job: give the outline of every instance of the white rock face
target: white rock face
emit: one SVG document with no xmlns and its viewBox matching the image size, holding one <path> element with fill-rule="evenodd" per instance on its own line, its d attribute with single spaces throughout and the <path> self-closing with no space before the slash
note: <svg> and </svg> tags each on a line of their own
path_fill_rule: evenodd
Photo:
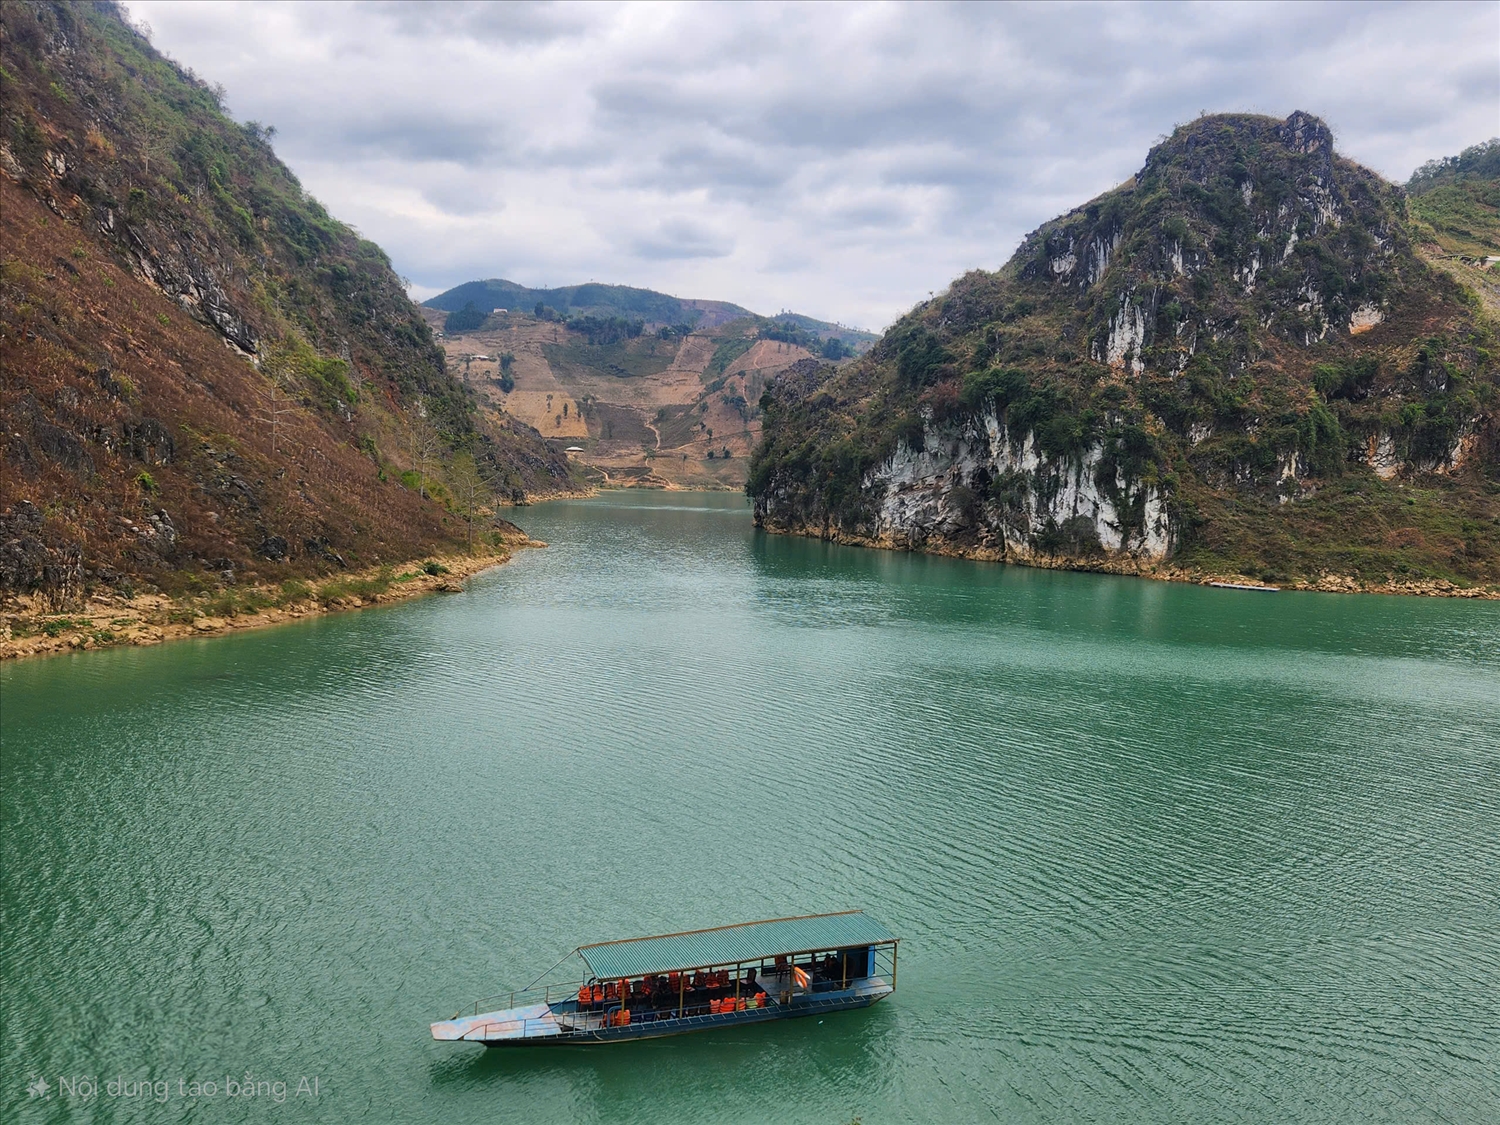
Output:
<svg viewBox="0 0 1500 1125">
<path fill-rule="evenodd" d="M 1111 321 L 1103 358 L 1106 363 L 1113 368 L 1123 368 L 1127 366 L 1136 376 L 1144 371 L 1144 361 L 1141 354 L 1144 347 L 1146 334 L 1146 323 L 1144 310 L 1127 296 L 1123 301 L 1115 316 Z"/>
<path fill-rule="evenodd" d="M 1122 235 L 1120 231 L 1116 231 L 1107 242 L 1102 236 L 1095 236 L 1088 249 L 1088 280 L 1091 285 L 1097 282 L 1104 274 L 1114 253 L 1118 250 Z"/>
<path fill-rule="evenodd" d="M 1372 304 L 1366 304 L 1355 309 L 1352 313 L 1349 330 L 1351 335 L 1356 335 L 1369 330 L 1383 321 L 1383 315 L 1379 309 Z"/>
<path fill-rule="evenodd" d="M 1393 436 L 1387 431 L 1381 431 L 1369 439 L 1366 457 L 1368 463 L 1377 476 L 1387 480 L 1394 478 L 1400 471 L 1403 463 L 1397 452 Z"/>
<path fill-rule="evenodd" d="M 1252 257 L 1251 261 L 1243 270 L 1239 271 L 1239 277 L 1242 283 L 1244 291 L 1247 295 L 1253 292 L 1257 276 L 1261 266 L 1261 259 L 1258 250 Z"/>
<path fill-rule="evenodd" d="M 992 480 L 1014 473 L 1026 474 L 1025 501 L 997 519 L 980 523 L 980 545 L 1003 549 L 1006 556 L 1024 560 L 1036 554 L 1030 539 L 1051 524 L 1055 526 L 1080 516 L 1089 521 L 1105 551 L 1155 559 L 1163 558 L 1171 545 L 1165 499 L 1156 489 L 1115 480 L 1123 504 L 1141 503 L 1144 515 L 1141 526 L 1127 527 L 1113 500 L 1100 489 L 1096 479 L 1103 456 L 1102 447 L 1093 447 L 1076 463 L 1046 462 L 1041 456 L 1030 433 L 1017 442 L 992 410 L 975 422 L 959 427 L 924 426 L 923 450 L 919 453 L 904 443 L 866 478 L 865 487 L 884 492 L 875 520 L 878 536 L 918 546 L 934 536 L 948 536 L 972 525 L 973 514 L 956 506 L 954 496 L 962 497 L 984 473 Z"/>
</svg>

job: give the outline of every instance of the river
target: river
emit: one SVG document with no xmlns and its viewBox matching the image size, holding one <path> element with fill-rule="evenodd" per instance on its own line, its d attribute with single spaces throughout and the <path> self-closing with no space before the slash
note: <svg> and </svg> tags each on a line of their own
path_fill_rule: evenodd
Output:
<svg viewBox="0 0 1500 1125">
<path fill-rule="evenodd" d="M 864 550 L 756 533 L 740 496 L 629 493 L 531 507 L 520 522 L 552 545 L 474 579 L 465 593 L 202 641 L 14 662 L 0 670 L 3 827 L 3 1113 L 7 1121 L 196 1122 L 908 1122 L 1480 1122 L 1500 1109 L 1500 603 L 1233 591 Z M 523 984 L 579 943 L 860 906 L 903 937 L 896 996 L 865 1011 L 612 1047 L 495 1051 L 430 1041 L 426 1025 L 480 996 Z"/>
</svg>

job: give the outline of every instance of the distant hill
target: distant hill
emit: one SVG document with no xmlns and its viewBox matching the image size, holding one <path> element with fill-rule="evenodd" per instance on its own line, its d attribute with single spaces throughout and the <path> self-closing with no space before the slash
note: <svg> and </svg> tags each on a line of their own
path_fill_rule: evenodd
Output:
<svg viewBox="0 0 1500 1125">
<path fill-rule="evenodd" d="M 1477 180 L 1492 182 L 1500 178 L 1500 138 L 1492 138 L 1487 141 L 1467 148 L 1457 156 L 1435 159 L 1427 162 L 1415 171 L 1405 187 L 1410 196 L 1420 196 L 1436 188 L 1458 182 Z"/>
<path fill-rule="evenodd" d="M 1427 264 L 1449 253 L 1476 276 L 1495 238 L 1494 143 L 1423 168 L 1409 193 L 1335 153 L 1332 132 L 1316 117 L 1298 112 L 1284 120 L 1245 114 L 1208 115 L 1175 129 L 1128 182 L 1033 231 L 999 272 L 972 271 L 898 321 L 866 356 L 836 370 L 795 368 L 767 386 L 762 440 L 755 452 L 748 486 L 761 527 L 853 542 L 1029 563 L 1183 577 L 1230 576 L 1328 589 L 1500 587 L 1500 346 L 1493 322 L 1450 260 L 1442 271 Z"/>
<path fill-rule="evenodd" d="M 783 313 L 771 318 L 760 317 L 743 307 L 724 301 L 684 299 L 646 289 L 596 283 L 535 290 L 501 278 L 466 282 L 424 302 L 425 307 L 456 313 L 470 306 L 482 314 L 498 308 L 514 312 L 534 313 L 539 309 L 550 309 L 564 317 L 615 317 L 642 321 L 647 327 L 678 326 L 703 331 L 746 317 L 769 320 L 810 333 L 819 339 L 840 338 L 858 354 L 876 340 L 876 334 L 793 313 Z"/>
<path fill-rule="evenodd" d="M 642 319 L 618 315 L 622 305 L 593 305 L 563 313 L 549 305 L 481 314 L 468 302 L 456 312 L 429 307 L 423 310 L 447 351 L 449 368 L 461 374 L 481 399 L 552 440 L 554 447 L 569 451 L 599 484 L 740 489 L 746 481 L 749 453 L 761 433 L 761 396 L 768 382 L 798 363 L 849 358 L 849 350 L 835 337 L 820 338 L 793 320 L 744 314 L 709 327 L 669 323 L 651 327 Z"/>
<path fill-rule="evenodd" d="M 480 411 L 473 395 L 450 374 L 421 312 L 407 297 L 382 250 L 327 213 L 273 153 L 270 130 L 228 118 L 218 89 L 160 55 L 113 4 L 6 3 L 0 33 L 0 365 L 5 434 L 0 444 L 0 594 L 35 592 L 69 598 L 98 583 L 200 591 L 251 576 L 274 581 L 340 567 L 400 561 L 456 545 L 462 535 L 456 507 L 434 502 L 453 456 L 467 453 L 509 498 L 576 488 L 578 471 L 529 427 Z"/>
<path fill-rule="evenodd" d="M 1431 161 L 1419 168 L 1406 185 L 1411 227 L 1420 255 L 1475 291 L 1491 315 L 1500 315 L 1500 262 L 1490 260 L 1500 258 L 1500 139 L 1469 147 L 1457 156 Z"/>
</svg>

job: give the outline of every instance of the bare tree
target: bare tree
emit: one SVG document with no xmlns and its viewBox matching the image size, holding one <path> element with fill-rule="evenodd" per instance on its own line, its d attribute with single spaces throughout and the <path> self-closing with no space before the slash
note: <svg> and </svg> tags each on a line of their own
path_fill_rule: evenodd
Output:
<svg viewBox="0 0 1500 1125">
<path fill-rule="evenodd" d="M 427 419 L 424 405 L 419 398 L 414 406 L 409 423 L 409 437 L 412 469 L 418 474 L 419 492 L 422 498 L 426 498 L 425 486 L 429 467 L 437 461 L 441 448 L 441 443 L 435 430 Z"/>
<path fill-rule="evenodd" d="M 164 125 L 148 124 L 142 130 L 141 154 L 144 174 L 149 177 L 151 161 L 155 159 L 159 162 L 164 162 L 170 153 L 170 134 Z"/>
<path fill-rule="evenodd" d="M 283 416 L 294 413 L 295 409 L 291 402 L 283 393 L 278 383 L 273 380 L 270 384 L 269 392 L 264 401 L 260 412 L 255 416 L 255 420 L 267 426 L 271 435 L 272 455 L 277 455 L 283 442 L 280 434 L 281 420 Z"/>
<path fill-rule="evenodd" d="M 472 454 L 465 452 L 455 457 L 448 474 L 449 483 L 460 504 L 464 506 L 468 533 L 468 551 L 473 554 L 474 524 L 478 511 L 488 501 L 493 501 L 492 485 L 493 479 L 482 472 Z"/>
</svg>

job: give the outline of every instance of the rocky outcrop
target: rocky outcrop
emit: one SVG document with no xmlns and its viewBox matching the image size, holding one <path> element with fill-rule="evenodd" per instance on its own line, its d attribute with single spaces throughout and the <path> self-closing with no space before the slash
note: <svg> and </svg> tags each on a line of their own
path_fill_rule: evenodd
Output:
<svg viewBox="0 0 1500 1125">
<path fill-rule="evenodd" d="M 869 517 L 829 535 L 896 549 L 923 550 L 1046 565 L 1070 561 L 1087 564 L 1121 555 L 1142 563 L 1165 559 L 1173 541 L 1166 496 L 1160 488 L 1128 479 L 1118 467 L 1110 465 L 1103 445 L 1094 445 L 1075 458 L 1044 457 L 1032 433 L 1012 433 L 994 410 L 958 426 L 936 426 L 928 421 L 918 442 L 900 441 L 894 453 L 865 475 L 861 486 L 872 503 Z M 778 530 L 808 530 L 802 511 L 770 490 L 755 500 L 756 524 Z"/>
<path fill-rule="evenodd" d="M 1047 459 L 1039 451 L 1033 434 L 1010 432 L 993 409 L 972 422 L 955 428 L 925 427 L 919 450 L 902 441 L 894 454 L 867 476 L 864 486 L 879 497 L 874 522 L 875 538 L 918 549 L 935 542 L 970 542 L 1011 560 L 1030 561 L 1042 556 L 1082 557 L 1125 553 L 1151 560 L 1165 557 L 1172 541 L 1165 497 L 1157 487 L 1128 480 L 1117 467 L 1107 466 L 1103 445 L 1094 445 L 1075 459 Z"/>
<path fill-rule="evenodd" d="M 259 350 L 259 335 L 230 301 L 221 272 L 206 262 L 203 250 L 195 250 L 183 237 L 174 238 L 148 225 L 129 226 L 115 223 L 110 212 L 99 224 L 101 233 L 115 237 L 129 255 L 138 276 L 169 296 L 199 320 L 219 333 L 228 345 L 243 355 L 252 356 Z"/>
<path fill-rule="evenodd" d="M 0 513 L 0 594 L 41 593 L 55 608 L 75 598 L 82 586 L 84 577 L 81 546 L 76 543 L 50 544 L 43 539 L 45 533 L 43 514 L 34 504 L 21 500 L 10 509 Z"/>
</svg>

